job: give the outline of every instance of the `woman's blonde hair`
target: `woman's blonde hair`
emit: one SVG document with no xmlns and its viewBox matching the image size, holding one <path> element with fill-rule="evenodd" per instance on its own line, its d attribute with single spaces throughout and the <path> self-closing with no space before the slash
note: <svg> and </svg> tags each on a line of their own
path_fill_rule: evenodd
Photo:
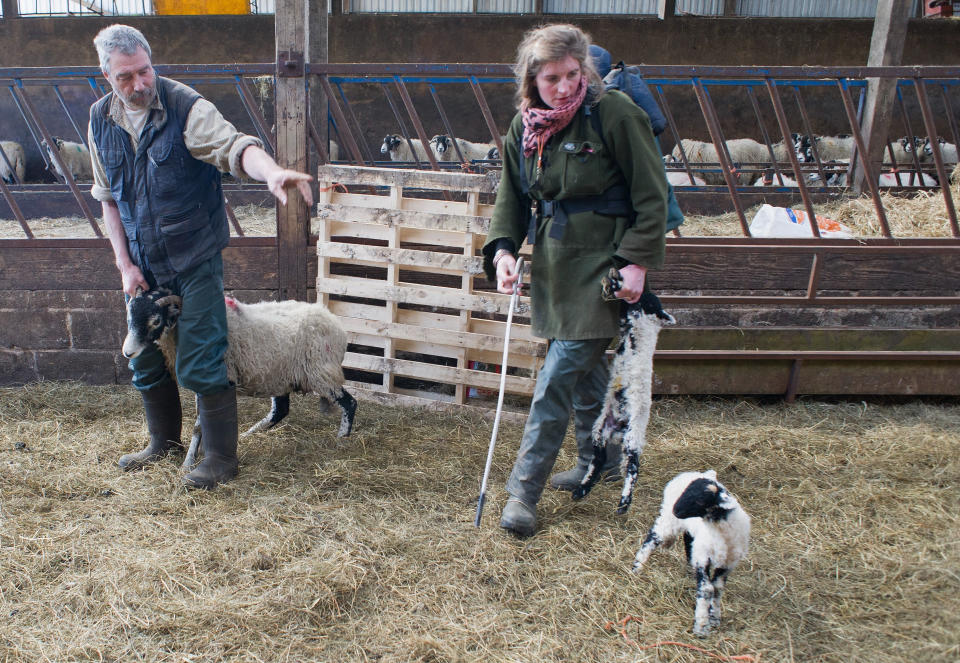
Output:
<svg viewBox="0 0 960 663">
<path fill-rule="evenodd" d="M 578 61 L 589 86 L 588 97 L 594 101 L 602 95 L 604 88 L 601 79 L 589 54 L 591 38 L 579 28 L 570 24 L 553 24 L 532 29 L 526 33 L 518 48 L 517 58 L 514 69 L 517 86 L 516 101 L 517 109 L 526 99 L 534 106 L 544 106 L 536 86 L 535 78 L 545 64 L 561 60 L 569 56 Z"/>
</svg>

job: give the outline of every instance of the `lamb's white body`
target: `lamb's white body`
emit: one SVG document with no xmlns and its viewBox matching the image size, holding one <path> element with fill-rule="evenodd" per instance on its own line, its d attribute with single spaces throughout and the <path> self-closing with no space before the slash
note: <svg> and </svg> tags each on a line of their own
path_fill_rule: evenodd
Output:
<svg viewBox="0 0 960 663">
<path fill-rule="evenodd" d="M 88 181 L 93 179 L 91 159 L 88 149 L 82 144 L 63 140 L 59 138 L 53 138 L 65 167 L 69 170 L 74 181 Z M 50 162 L 60 179 L 66 181 L 63 173 L 52 154 L 51 148 L 44 143 L 50 157 Z"/>
<path fill-rule="evenodd" d="M 404 137 L 396 134 L 386 136 L 381 146 L 381 154 L 388 155 L 392 161 L 414 162 L 418 160 L 421 162 L 430 163 L 427 154 L 421 141 L 415 138 L 411 138 L 410 141 L 413 145 L 415 152 L 411 152 L 410 146 Z"/>
<path fill-rule="evenodd" d="M 726 141 L 727 150 L 734 165 L 742 163 L 756 164 L 769 162 L 769 153 L 766 146 L 750 138 L 738 138 Z M 713 143 L 686 139 L 682 139 L 681 144 L 688 162 L 692 164 L 703 163 L 720 163 L 719 155 Z M 702 178 L 709 184 L 725 184 L 725 180 L 721 172 L 702 173 Z M 756 177 L 755 173 L 744 173 L 737 174 L 736 179 L 741 184 L 750 184 Z M 674 161 L 683 162 L 679 144 L 672 150 L 671 155 Z"/>
<path fill-rule="evenodd" d="M 592 434 L 594 455 L 580 484 L 571 495 L 576 500 L 585 497 L 600 478 L 600 470 L 606 465 L 606 445 L 612 442 L 622 444 L 624 471 L 624 481 L 617 512 L 623 514 L 629 507 L 638 472 L 639 456 L 646 445 L 646 433 L 652 402 L 653 358 L 659 332 L 664 325 L 674 323 L 673 317 L 663 311 L 656 296 L 647 290 L 637 304 L 627 305 L 621 317 L 619 342 L 610 369 L 610 375 L 602 411 L 594 424 Z M 610 279 L 617 272 L 612 269 Z"/>
<path fill-rule="evenodd" d="M 705 472 L 687 472 L 679 474 L 666 484 L 659 515 L 647 534 L 636 556 L 633 566 L 634 571 L 641 569 L 652 552 L 661 545 L 669 546 L 683 534 L 688 561 L 697 583 L 697 595 L 693 631 L 696 635 L 705 636 L 721 621 L 721 595 L 727 575 L 747 556 L 749 550 L 750 518 L 737 501 L 716 479 L 716 471 L 709 470 Z"/>
<path fill-rule="evenodd" d="M 23 184 L 25 178 L 25 155 L 23 147 L 19 143 L 12 141 L 0 141 L 0 145 L 6 157 L 7 162 L 0 156 L 0 176 L 6 183 L 14 183 L 14 173 L 18 181 Z M 8 166 L 7 161 L 13 168 L 13 173 Z"/>
</svg>

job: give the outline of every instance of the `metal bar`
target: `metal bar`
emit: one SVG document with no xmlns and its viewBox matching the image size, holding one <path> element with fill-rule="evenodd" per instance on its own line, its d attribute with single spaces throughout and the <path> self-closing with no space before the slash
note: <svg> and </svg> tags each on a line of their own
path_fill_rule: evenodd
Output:
<svg viewBox="0 0 960 663">
<path fill-rule="evenodd" d="M 723 139 L 723 135 L 717 119 L 712 112 L 712 105 L 700 80 L 695 77 L 692 82 L 703 115 L 707 123 L 721 166 L 723 176 L 727 184 L 735 209 L 739 218 L 743 234 L 747 236 L 751 236 L 739 196 L 736 190 L 737 184 L 734 179 L 732 169 Z"/>
<path fill-rule="evenodd" d="M 661 107 L 668 121 L 668 125 L 675 140 L 675 144 L 679 150 L 681 157 L 681 161 L 688 176 L 691 185 L 695 185 L 696 183 L 685 152 L 682 144 L 682 140 L 676 128 L 676 125 L 670 107 L 663 93 L 662 86 L 657 85 L 656 88 Z"/>
<path fill-rule="evenodd" d="M 773 171 L 779 181 L 780 186 L 784 186 L 783 178 L 778 165 L 773 145 L 762 118 L 758 102 L 754 94 L 752 86 L 746 86 L 746 93 L 753 109 L 763 138 L 769 154 Z M 785 144 L 786 149 L 791 147 Z"/>
<path fill-rule="evenodd" d="M 92 228 L 96 237 L 102 239 L 103 235 L 90 209 L 82 195 L 70 171 L 64 163 L 59 153 L 59 149 L 33 107 L 32 103 L 20 87 L 13 87 L 14 94 L 19 97 L 30 117 L 42 135 L 51 156 L 59 167 L 63 177 Z"/>
<path fill-rule="evenodd" d="M 15 200 L 13 195 L 3 178 L 0 178 L 0 192 L 7 203 L 28 239 L 34 239 L 34 235 Z"/>
<path fill-rule="evenodd" d="M 401 77 L 396 76 L 394 81 L 402 100 L 416 132 L 422 144 L 423 149 L 432 169 L 439 170 L 439 166 L 433 153 L 429 146 L 429 138 L 427 137 L 423 126 L 405 85 Z M 415 159 L 416 154 L 414 150 Z"/>
<path fill-rule="evenodd" d="M 960 130 L 958 130 L 958 124 L 948 92 L 946 84 L 941 84 L 940 87 L 946 112 L 946 115 L 951 133 L 952 140 L 954 145 L 960 144 Z"/>
<path fill-rule="evenodd" d="M 918 154 L 917 153 L 915 140 L 916 136 L 912 128 L 912 124 L 906 111 L 905 104 L 899 86 L 896 91 L 896 97 L 898 102 L 898 106 L 905 125 L 907 139 L 912 142 L 911 149 L 912 159 L 917 172 L 922 172 Z"/>
<path fill-rule="evenodd" d="M 844 79 L 837 79 L 837 83 L 850 124 L 852 133 L 857 147 L 858 156 L 863 170 L 884 236 L 888 237 L 892 236 L 878 189 L 878 178 L 870 164 L 856 114 Z"/>
<path fill-rule="evenodd" d="M 276 140 L 271 131 L 267 127 L 265 119 L 254 101 L 252 93 L 248 85 L 245 80 L 240 74 L 235 77 L 236 85 L 241 102 L 252 122 L 259 136 L 265 145 L 269 147 L 271 155 L 276 156 Z"/>
<path fill-rule="evenodd" d="M 788 149 L 787 154 L 797 178 L 797 186 L 810 220 L 810 225 L 813 236 L 820 238 L 819 229 L 811 198 L 804 178 L 801 169 L 796 150 Z M 765 82 L 785 144 L 790 145 L 792 141 L 792 135 L 775 81 L 768 78 Z M 815 140 L 811 135 L 811 141 Z"/>
<path fill-rule="evenodd" d="M 52 87 L 63 109 L 81 142 L 86 147 L 89 149 L 87 142 L 85 133 L 81 131 L 71 115 L 57 84 Z"/>
<path fill-rule="evenodd" d="M 813 133 L 807 110 L 798 86 L 792 86 L 793 93 L 801 116 L 805 134 L 810 138 L 811 144 L 811 148 L 814 154 L 816 167 L 822 183 L 825 187 L 828 178 L 826 177 L 816 144 L 815 134 Z M 797 173 L 798 179 L 803 174 Z"/>
<path fill-rule="evenodd" d="M 356 164 L 361 165 L 365 162 L 356 141 L 350 128 L 347 124 L 346 119 L 341 108 L 334 95 L 327 75 L 321 75 L 319 79 L 327 95 L 330 111 L 333 113 L 339 136 L 344 139 L 344 146 Z"/>
<path fill-rule="evenodd" d="M 353 108 L 346 96 L 339 82 L 337 88 L 346 110 L 345 114 L 348 120 L 352 120 L 357 133 L 355 135 L 359 138 L 358 142 L 365 157 L 371 163 L 375 160 L 370 151 L 369 147 L 363 137 L 363 130 L 353 110 Z"/>
<path fill-rule="evenodd" d="M 330 163 L 329 153 L 323 144 L 312 120 L 309 116 L 307 119 L 309 137 L 313 143 L 315 148 L 320 156 L 322 163 Z"/>
<path fill-rule="evenodd" d="M 46 170 L 51 170 L 51 163 L 42 143 L 42 138 L 37 135 L 36 130 L 28 118 L 27 112 L 16 93 L 14 91 L 15 85 L 10 85 L 8 88 L 11 94 L 24 122 L 27 127 L 36 146 L 44 162 Z"/>
<path fill-rule="evenodd" d="M 91 76 L 86 78 L 89 85 L 96 101 L 102 98 L 103 94 L 97 81 L 95 77 Z"/>
<path fill-rule="evenodd" d="M 224 196 L 225 210 L 228 218 L 238 236 L 244 236 L 244 232 L 240 226 L 233 209 L 226 196 Z"/>
<path fill-rule="evenodd" d="M 803 359 L 795 359 L 792 363 L 788 377 L 786 390 L 784 398 L 787 403 L 793 403 L 796 399 L 798 384 L 799 372 L 803 362 Z"/>
<path fill-rule="evenodd" d="M 820 253 L 814 253 L 809 277 L 806 298 L 811 301 L 815 299 L 820 275 Z"/>
<path fill-rule="evenodd" d="M 445 112 L 433 83 L 430 83 L 429 89 L 447 134 L 450 138 L 459 160 L 461 164 L 468 164 L 462 153 L 456 136 Z"/>
<path fill-rule="evenodd" d="M 504 157 L 504 152 L 503 143 L 491 111 L 481 88 L 479 82 L 475 76 L 471 76 L 470 83 L 482 113 L 492 137 L 502 158 Z"/>
<path fill-rule="evenodd" d="M 386 84 L 381 83 L 381 88 L 397 122 L 401 134 L 408 143 L 408 146 L 418 167 L 421 165 L 418 157 L 409 138 L 410 133 L 407 128 L 406 124 L 393 99 Z"/>
<path fill-rule="evenodd" d="M 935 120 L 932 113 L 927 95 L 924 80 L 915 77 L 914 82 L 924 122 L 929 138 L 943 197 L 954 237 L 960 237 L 960 228 L 950 189 L 948 176 L 940 149 Z"/>
</svg>

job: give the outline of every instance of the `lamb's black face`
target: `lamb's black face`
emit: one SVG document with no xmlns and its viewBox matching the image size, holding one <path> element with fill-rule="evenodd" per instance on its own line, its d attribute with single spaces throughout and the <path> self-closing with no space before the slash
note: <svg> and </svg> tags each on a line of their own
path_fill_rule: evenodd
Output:
<svg viewBox="0 0 960 663">
<path fill-rule="evenodd" d="M 690 483 L 674 504 L 673 510 L 674 516 L 680 519 L 695 517 L 714 519 L 720 518 L 725 511 L 720 510 L 720 504 L 723 498 L 724 491 L 718 483 L 712 480 L 704 478 L 699 478 Z"/>
<path fill-rule="evenodd" d="M 123 355 L 128 358 L 136 357 L 147 347 L 159 339 L 164 330 L 175 325 L 180 313 L 178 301 L 174 301 L 171 291 L 165 288 L 160 288 L 136 295 L 127 301 L 127 321 L 128 331 L 122 347 Z"/>
</svg>

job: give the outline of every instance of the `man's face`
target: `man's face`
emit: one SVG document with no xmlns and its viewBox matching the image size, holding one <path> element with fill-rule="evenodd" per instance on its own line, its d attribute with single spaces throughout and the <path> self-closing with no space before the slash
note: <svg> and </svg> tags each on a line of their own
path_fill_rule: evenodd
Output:
<svg viewBox="0 0 960 663">
<path fill-rule="evenodd" d="M 121 99 L 126 106 L 132 109 L 141 109 L 149 107 L 153 102 L 156 94 L 155 73 L 149 56 L 141 47 L 133 55 L 127 55 L 115 50 L 111 53 L 109 61 L 110 73 L 104 75 L 110 83 L 114 91 Z"/>
</svg>

